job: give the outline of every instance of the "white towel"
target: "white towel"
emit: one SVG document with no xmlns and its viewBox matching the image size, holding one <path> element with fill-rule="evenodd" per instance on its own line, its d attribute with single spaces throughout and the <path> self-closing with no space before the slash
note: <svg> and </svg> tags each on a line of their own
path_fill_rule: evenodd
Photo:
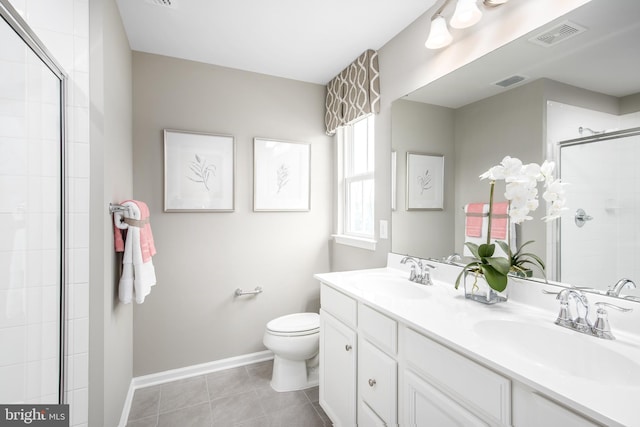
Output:
<svg viewBox="0 0 640 427">
<path fill-rule="evenodd" d="M 133 299 L 139 304 L 143 303 L 146 296 L 150 293 L 151 289 L 156 283 L 156 278 L 155 271 L 152 260 L 150 258 L 146 264 L 143 260 L 140 241 L 140 227 L 130 226 L 122 220 L 122 217 L 140 220 L 140 211 L 135 202 L 128 201 L 121 204 L 129 208 L 126 211 L 114 213 L 114 222 L 119 229 L 128 229 L 126 238 L 123 259 L 123 269 L 119 284 L 119 298 L 121 302 L 126 304 L 131 303 Z"/>
<path fill-rule="evenodd" d="M 488 216 L 482 217 L 482 234 L 478 237 L 470 237 L 465 234 L 465 243 L 470 242 L 478 245 L 485 244 L 487 240 L 488 224 Z M 515 250 L 516 244 L 516 230 L 515 225 L 509 220 L 509 226 L 510 246 L 512 250 Z M 500 246 L 496 244 L 495 248 L 494 257 L 505 257 L 507 256 Z M 466 245 L 463 245 L 463 255 L 465 256 L 472 257 L 473 255 Z M 483 212 L 489 213 L 488 205 L 487 203 Z M 494 243 L 498 240 L 505 240 L 503 239 L 491 239 L 491 243 Z M 466 214 L 468 205 L 464 205 L 465 214 Z"/>
</svg>

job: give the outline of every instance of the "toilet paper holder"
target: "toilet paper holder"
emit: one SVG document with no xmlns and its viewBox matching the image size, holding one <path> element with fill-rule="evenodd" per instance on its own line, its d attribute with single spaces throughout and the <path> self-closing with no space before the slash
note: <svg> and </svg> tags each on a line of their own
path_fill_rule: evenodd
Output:
<svg viewBox="0 0 640 427">
<path fill-rule="evenodd" d="M 240 288 L 236 289 L 234 293 L 234 296 L 255 295 L 262 293 L 263 291 L 262 287 L 258 286 L 252 291 L 244 291 Z"/>
</svg>

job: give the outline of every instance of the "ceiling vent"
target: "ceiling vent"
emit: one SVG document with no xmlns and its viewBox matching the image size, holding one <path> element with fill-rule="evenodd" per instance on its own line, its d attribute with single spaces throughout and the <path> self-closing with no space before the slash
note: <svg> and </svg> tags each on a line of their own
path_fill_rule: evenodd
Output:
<svg viewBox="0 0 640 427">
<path fill-rule="evenodd" d="M 529 39 L 530 42 L 545 47 L 550 47 L 586 31 L 586 28 L 569 21 L 564 21 L 556 26 L 537 35 Z"/>
<path fill-rule="evenodd" d="M 146 0 L 147 3 L 159 6 L 162 6 L 171 8 L 175 8 L 175 3 L 174 5 L 175 0 Z"/>
<path fill-rule="evenodd" d="M 519 75 L 514 75 L 497 82 L 493 84 L 504 88 L 514 85 L 523 81 L 527 79 L 527 77 Z"/>
</svg>

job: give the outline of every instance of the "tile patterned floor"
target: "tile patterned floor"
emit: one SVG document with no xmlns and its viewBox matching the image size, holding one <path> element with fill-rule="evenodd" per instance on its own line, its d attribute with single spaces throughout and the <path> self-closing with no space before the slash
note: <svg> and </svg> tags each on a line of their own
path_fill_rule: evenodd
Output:
<svg viewBox="0 0 640 427">
<path fill-rule="evenodd" d="M 300 391 L 281 393 L 273 391 L 269 385 L 272 369 L 272 361 L 268 361 L 190 378 L 136 390 L 129 415 L 127 427 L 278 427 L 317 427 L 332 426 L 330 421 L 318 403 L 318 387 Z"/>
</svg>

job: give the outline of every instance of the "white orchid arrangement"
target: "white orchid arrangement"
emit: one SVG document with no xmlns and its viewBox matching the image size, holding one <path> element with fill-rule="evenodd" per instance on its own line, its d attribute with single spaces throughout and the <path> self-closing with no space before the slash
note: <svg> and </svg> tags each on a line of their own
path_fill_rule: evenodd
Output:
<svg viewBox="0 0 640 427">
<path fill-rule="evenodd" d="M 559 218 L 562 212 L 567 209 L 564 187 L 566 184 L 553 177 L 554 162 L 545 160 L 541 166 L 535 163 L 524 164 L 519 159 L 506 156 L 499 165 L 494 166 L 480 176 L 480 179 L 490 179 L 490 195 L 487 239 L 486 244 L 477 245 L 470 242 L 465 243 L 474 256 L 476 260 L 466 265 L 456 280 L 455 288 L 458 288 L 461 278 L 466 271 L 475 272 L 476 278 L 482 273 L 491 288 L 499 292 L 503 292 L 507 285 L 507 275 L 511 272 L 521 275 L 525 275 L 531 265 L 539 268 L 544 275 L 545 264 L 536 254 L 522 252 L 523 247 L 534 241 L 529 241 L 523 244 L 514 253 L 507 242 L 496 241 L 508 257 L 494 257 L 495 245 L 491 243 L 491 229 L 494 189 L 496 181 L 504 179 L 506 186 L 504 196 L 509 203 L 508 215 L 513 223 L 520 224 L 527 220 L 534 219 L 528 215 L 539 207 L 538 192 L 538 182 L 544 182 L 544 192 L 542 197 L 548 203 L 547 215 L 541 219 L 547 222 Z"/>
<path fill-rule="evenodd" d="M 506 156 L 500 164 L 491 168 L 480 176 L 481 179 L 490 179 L 492 187 L 497 180 L 504 180 L 506 184 L 505 198 L 509 201 L 509 215 L 512 221 L 517 224 L 533 219 L 528 214 L 539 207 L 537 182 L 544 182 L 545 191 L 542 198 L 549 203 L 547 215 L 541 219 L 548 222 L 560 217 L 562 211 L 566 210 L 565 203 L 566 203 L 564 187 L 566 184 L 559 179 L 554 179 L 553 174 L 555 167 L 555 162 L 545 160 L 542 165 L 532 163 L 524 165 L 519 159 Z"/>
</svg>

